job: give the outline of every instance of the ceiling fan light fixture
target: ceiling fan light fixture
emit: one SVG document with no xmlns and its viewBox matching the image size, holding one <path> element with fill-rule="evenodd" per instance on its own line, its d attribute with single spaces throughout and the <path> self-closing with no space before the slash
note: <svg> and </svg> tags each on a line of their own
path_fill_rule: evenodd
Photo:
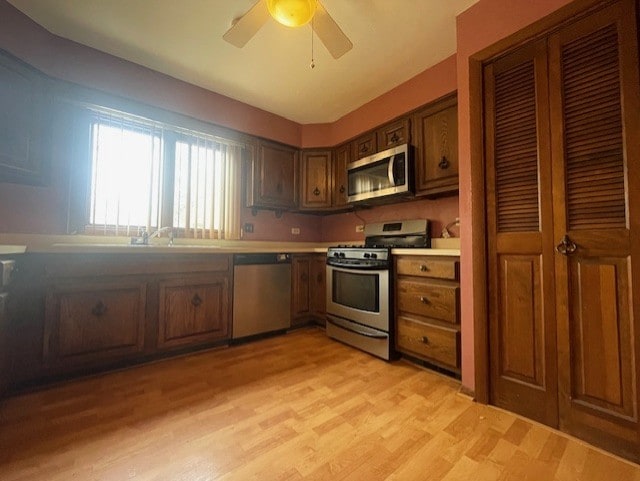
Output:
<svg viewBox="0 0 640 481">
<path fill-rule="evenodd" d="M 270 15 L 277 21 L 282 24 L 289 27 L 298 27 L 307 24 L 313 17 L 317 8 L 317 0 L 267 0 L 267 4 Z"/>
</svg>

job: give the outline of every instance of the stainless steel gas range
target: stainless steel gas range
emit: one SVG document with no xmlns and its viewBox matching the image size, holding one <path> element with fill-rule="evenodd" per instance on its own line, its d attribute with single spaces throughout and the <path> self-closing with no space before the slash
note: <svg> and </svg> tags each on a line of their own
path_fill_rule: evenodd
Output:
<svg viewBox="0 0 640 481">
<path fill-rule="evenodd" d="M 339 246 L 329 248 L 327 256 L 327 335 L 335 339 L 387 360 L 394 358 L 393 289 L 393 264 L 391 256 L 391 247 L 430 247 L 430 225 L 428 219 L 366 224 L 365 229 L 365 244 L 360 246 Z"/>
</svg>

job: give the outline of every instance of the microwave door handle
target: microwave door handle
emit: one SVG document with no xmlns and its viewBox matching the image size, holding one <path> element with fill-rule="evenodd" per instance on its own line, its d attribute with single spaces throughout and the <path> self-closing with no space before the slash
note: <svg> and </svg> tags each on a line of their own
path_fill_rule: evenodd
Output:
<svg viewBox="0 0 640 481">
<path fill-rule="evenodd" d="M 392 155 L 388 164 L 388 177 L 392 187 L 396 185 L 394 174 L 395 156 L 395 155 Z"/>
</svg>

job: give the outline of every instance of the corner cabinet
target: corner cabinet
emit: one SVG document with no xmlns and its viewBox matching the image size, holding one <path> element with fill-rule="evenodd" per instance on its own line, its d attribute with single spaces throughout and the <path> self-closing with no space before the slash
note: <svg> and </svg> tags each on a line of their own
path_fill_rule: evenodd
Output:
<svg viewBox="0 0 640 481">
<path fill-rule="evenodd" d="M 324 326 L 326 307 L 326 256 L 322 254 L 312 255 L 294 255 L 292 259 L 292 289 L 291 324 L 293 328 L 314 321 Z"/>
<path fill-rule="evenodd" d="M 9 182 L 31 184 L 45 184 L 48 172 L 52 117 L 52 105 L 51 96 L 48 92 L 48 80 L 46 76 L 5 52 L 0 52 L 0 182 Z"/>
<path fill-rule="evenodd" d="M 395 256 L 396 288 L 396 347 L 397 351 L 427 362 L 455 373 L 460 374 L 460 333 L 459 314 L 460 310 L 459 261 L 457 257 L 412 256 Z"/>
<path fill-rule="evenodd" d="M 329 150 L 307 150 L 302 151 L 301 172 L 301 194 L 300 209 L 314 210 L 330 208 L 332 205 L 331 179 L 332 161 L 332 152 Z"/>
<path fill-rule="evenodd" d="M 413 136 L 416 148 L 415 155 L 415 183 L 416 195 L 421 195 L 435 197 L 447 194 L 456 194 L 459 188 L 458 147 L 457 96 L 450 96 L 442 100 L 429 105 L 413 115 Z"/>
<path fill-rule="evenodd" d="M 293 210 L 297 208 L 298 202 L 298 173 L 299 151 L 295 148 L 272 142 L 258 140 L 250 150 L 254 152 L 247 164 L 247 207 L 283 210 Z"/>
</svg>

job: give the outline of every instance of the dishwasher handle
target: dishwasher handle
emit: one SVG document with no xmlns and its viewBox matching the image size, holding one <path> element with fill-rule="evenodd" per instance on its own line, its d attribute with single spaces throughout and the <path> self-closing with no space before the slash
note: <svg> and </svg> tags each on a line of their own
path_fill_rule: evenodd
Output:
<svg viewBox="0 0 640 481">
<path fill-rule="evenodd" d="M 291 264 L 291 255 L 287 253 L 252 253 L 250 254 L 234 254 L 233 261 L 234 265 L 254 265 L 287 264 Z"/>
</svg>

